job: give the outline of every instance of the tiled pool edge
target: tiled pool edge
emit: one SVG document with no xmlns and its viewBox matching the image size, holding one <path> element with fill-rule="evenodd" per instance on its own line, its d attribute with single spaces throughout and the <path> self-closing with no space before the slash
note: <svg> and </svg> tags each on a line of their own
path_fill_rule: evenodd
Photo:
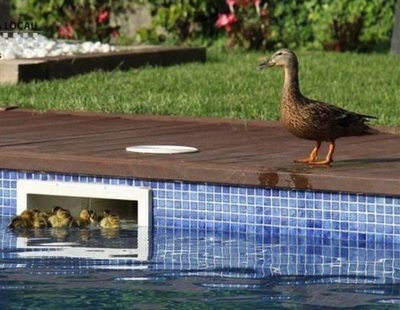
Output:
<svg viewBox="0 0 400 310">
<path fill-rule="evenodd" d="M 122 178 L 41 172 L 26 172 L 11 170 L 0 170 L 0 216 L 9 217 L 16 214 L 16 187 L 18 179 L 28 179 L 48 181 L 109 184 L 148 187 L 152 189 L 153 217 L 153 226 L 180 229 L 208 230 L 250 233 L 265 235 L 289 234 L 294 233 L 299 235 L 318 234 L 322 237 L 345 240 L 351 245 L 363 247 L 377 242 L 400 243 L 400 197 L 372 195 L 284 189 L 263 188 L 175 181 L 145 180 L 130 178 Z"/>
</svg>

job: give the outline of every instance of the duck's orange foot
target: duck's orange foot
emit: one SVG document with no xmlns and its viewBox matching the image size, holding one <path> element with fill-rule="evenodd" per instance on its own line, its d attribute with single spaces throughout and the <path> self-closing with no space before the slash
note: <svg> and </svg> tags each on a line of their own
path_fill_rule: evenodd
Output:
<svg viewBox="0 0 400 310">
<path fill-rule="evenodd" d="M 295 163 L 301 163 L 308 164 L 314 166 L 324 166 L 329 167 L 331 165 L 332 161 L 333 160 L 328 160 L 316 161 L 316 159 L 313 159 L 308 158 L 304 159 L 294 160 Z"/>
<path fill-rule="evenodd" d="M 310 158 L 300 159 L 294 160 L 295 163 L 302 163 L 311 164 L 316 162 L 317 158 L 315 157 L 316 158 L 308 157 Z"/>
<path fill-rule="evenodd" d="M 311 162 L 307 163 L 310 165 L 317 166 L 324 166 L 329 167 L 331 164 L 333 160 L 325 159 L 326 160 L 318 161 Z"/>
<path fill-rule="evenodd" d="M 308 158 L 296 160 L 293 162 L 298 163 L 305 163 L 310 165 L 321 166 L 329 167 L 333 160 L 333 154 L 335 149 L 335 145 L 334 141 L 330 142 L 328 153 L 325 159 L 321 161 L 317 161 L 317 157 L 319 149 L 321 145 L 321 141 L 320 143 L 318 140 L 316 145 L 310 154 Z"/>
<path fill-rule="evenodd" d="M 311 164 L 317 161 L 318 152 L 321 145 L 321 144 L 322 143 L 317 141 L 317 143 L 315 147 L 313 149 L 310 154 L 307 158 L 303 159 L 294 160 L 295 163 L 302 163 Z"/>
</svg>

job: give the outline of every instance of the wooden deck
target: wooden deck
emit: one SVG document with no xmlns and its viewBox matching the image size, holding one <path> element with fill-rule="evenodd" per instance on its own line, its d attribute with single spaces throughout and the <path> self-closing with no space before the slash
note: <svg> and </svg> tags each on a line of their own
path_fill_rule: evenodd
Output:
<svg viewBox="0 0 400 310">
<path fill-rule="evenodd" d="M 311 167 L 307 165 L 293 163 L 293 159 L 306 156 L 311 149 L 314 143 L 293 137 L 282 128 L 278 122 L 245 121 L 231 120 L 121 115 L 113 115 L 93 113 L 42 113 L 26 110 L 12 110 L 0 113 L 0 168 L 26 170 L 142 178 L 261 186 L 387 194 L 392 195 L 400 195 L 400 135 L 392 134 L 382 134 L 371 136 L 338 139 L 335 161 L 330 168 Z M 139 144 L 162 144 L 187 145 L 199 148 L 200 152 L 191 154 L 161 155 L 137 154 L 124 151 L 126 147 Z"/>
</svg>

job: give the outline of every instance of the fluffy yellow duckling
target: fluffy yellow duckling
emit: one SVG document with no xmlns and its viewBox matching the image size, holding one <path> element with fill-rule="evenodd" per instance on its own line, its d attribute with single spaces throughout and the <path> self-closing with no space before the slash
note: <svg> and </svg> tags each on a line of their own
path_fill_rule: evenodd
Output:
<svg viewBox="0 0 400 310">
<path fill-rule="evenodd" d="M 43 228 L 48 227 L 48 219 L 49 215 L 46 213 L 36 209 L 34 209 L 33 211 L 32 209 L 33 215 L 33 221 L 32 223 L 34 228 Z"/>
<path fill-rule="evenodd" d="M 72 217 L 69 211 L 58 206 L 57 206 L 53 208 L 53 214 L 48 218 L 48 222 L 52 228 L 67 228 L 73 226 L 74 222 Z"/>
<path fill-rule="evenodd" d="M 95 213 L 91 210 L 86 209 L 88 208 L 83 208 L 80 212 L 77 222 L 78 227 L 83 228 L 87 227 L 92 224 L 95 223 L 96 223 L 96 217 Z"/>
<path fill-rule="evenodd" d="M 116 229 L 120 227 L 120 223 L 119 216 L 115 214 L 109 213 L 111 212 L 107 210 L 103 212 L 103 217 L 101 221 L 100 222 L 100 227 L 103 228 L 107 228 Z"/>
</svg>

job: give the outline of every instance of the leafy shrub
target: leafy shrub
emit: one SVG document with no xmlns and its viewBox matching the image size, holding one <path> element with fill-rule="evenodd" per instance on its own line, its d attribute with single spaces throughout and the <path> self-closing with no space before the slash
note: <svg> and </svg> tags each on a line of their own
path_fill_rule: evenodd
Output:
<svg viewBox="0 0 400 310">
<path fill-rule="evenodd" d="M 37 0 L 16 0 L 12 2 L 12 14 L 16 20 L 19 20 L 23 22 L 33 22 L 40 29 L 45 32 L 46 36 L 53 36 L 57 29 L 57 24 L 60 23 L 63 12 L 62 8 L 64 4 L 65 0 L 55 0 L 38 4 Z"/>
<path fill-rule="evenodd" d="M 344 51 L 349 50 L 368 50 L 389 47 L 390 36 L 393 25 L 394 7 L 396 0 L 383 1 L 379 0 L 337 0 L 333 1 L 327 0 L 293 0 L 281 1 L 268 1 L 271 17 L 271 22 L 269 36 L 270 43 L 275 47 L 286 46 L 292 48 L 300 46 L 310 48 Z"/>
<path fill-rule="evenodd" d="M 55 0 L 47 1 L 25 0 L 16 0 L 13 4 L 13 12 L 17 19 L 26 22 L 33 22 L 49 37 L 56 37 L 68 39 L 77 39 L 92 40 L 109 41 L 113 35 L 117 35 L 118 27 L 110 25 L 110 13 L 116 12 L 122 8 L 122 0 L 115 1 L 105 0 Z"/>
<path fill-rule="evenodd" d="M 201 37 L 211 40 L 220 35 L 226 35 L 228 47 L 239 46 L 246 48 L 276 48 L 284 46 L 292 48 L 301 47 L 343 51 L 348 50 L 367 50 L 388 47 L 392 30 L 395 0 L 297 0 L 264 0 L 260 1 L 244 0 L 219 0 L 215 1 L 197 0 L 147 0 L 153 7 L 154 24 L 152 28 L 141 31 L 141 39 L 159 42 L 167 39 L 171 39 L 177 42 L 186 42 Z M 255 3 L 259 3 L 266 13 L 264 17 L 259 16 L 255 7 Z M 233 2 L 234 13 L 230 8 Z"/>
<path fill-rule="evenodd" d="M 390 34 L 393 26 L 394 8 L 396 0 L 389 0 L 385 1 L 377 0 L 355 0 L 319 1 L 313 0 L 314 4 L 311 8 L 309 16 L 315 38 L 314 41 L 317 46 L 321 46 L 328 50 L 332 49 L 340 51 L 353 50 L 366 50 L 378 47 L 388 47 L 390 40 Z"/>
<path fill-rule="evenodd" d="M 248 1 L 250 0 L 226 0 L 229 9 L 229 13 L 220 13 L 216 22 L 216 28 L 224 28 L 227 33 L 229 38 L 228 45 L 230 47 L 238 46 L 243 47 L 246 49 L 258 49 L 267 47 L 268 39 L 269 13 L 267 9 L 267 3 L 261 4 L 261 0 Z"/>
<path fill-rule="evenodd" d="M 69 6 L 64 9 L 65 17 L 65 22 L 64 24 L 73 29 L 73 33 L 72 37 L 87 40 L 92 40 L 109 41 L 112 36 L 118 36 L 118 27 L 110 25 L 110 16 L 112 9 L 110 1 L 96 1 L 84 0 L 82 1 L 75 1 Z M 59 27 L 58 36 L 62 36 L 61 27 L 66 27 L 64 26 Z"/>
<path fill-rule="evenodd" d="M 270 44 L 275 48 L 279 48 L 283 47 L 294 48 L 300 46 L 309 46 L 314 39 L 313 30 L 309 20 L 309 13 L 319 0 L 305 0 L 301 1 L 297 0 L 289 0 L 283 1 L 276 0 L 272 1 L 268 1 L 268 7 L 270 11 L 271 21 L 269 33 L 270 33 Z"/>
<path fill-rule="evenodd" d="M 145 0 L 151 7 L 151 13 L 153 17 L 152 27 L 140 30 L 138 36 L 139 41 L 143 41 L 160 42 L 164 41 L 187 42 L 200 37 L 205 38 L 214 38 L 218 30 L 213 27 L 220 7 L 224 4 L 224 0 L 216 0 L 212 1 L 204 0 Z"/>
<path fill-rule="evenodd" d="M 153 18 L 152 27 L 139 30 L 136 41 L 157 43 L 167 41 L 178 43 L 189 43 L 201 39 L 210 44 L 218 37 L 226 38 L 228 47 L 242 47 L 246 49 L 257 49 L 287 47 L 292 48 L 301 47 L 342 51 L 351 50 L 363 51 L 377 49 L 384 49 L 389 46 L 394 16 L 395 0 L 284 0 L 141 0 L 132 0 L 136 3 L 150 5 Z M 13 0 L 14 12 L 21 21 L 34 21 L 48 36 L 107 41 L 118 32 L 118 26 L 111 27 L 109 15 L 123 9 L 124 0 L 51 0 L 47 1 L 27 0 Z"/>
<path fill-rule="evenodd" d="M 147 0 L 152 6 L 153 24 L 151 28 L 139 30 L 139 41 L 161 42 L 166 41 L 171 41 L 180 43 L 185 42 L 189 42 L 195 39 L 205 39 L 209 42 L 221 35 L 222 31 L 226 32 L 229 38 L 228 43 L 229 47 L 239 46 L 248 49 L 265 47 L 267 39 L 266 33 L 268 21 L 268 16 L 267 11 L 264 7 L 266 3 L 260 5 L 260 1 L 239 0 L 230 7 L 235 11 L 230 12 L 227 3 L 223 0 L 216 0 L 212 1 L 202 0 Z M 255 7 L 251 3 L 258 3 Z M 234 20 L 227 20 L 233 16 Z"/>
</svg>

